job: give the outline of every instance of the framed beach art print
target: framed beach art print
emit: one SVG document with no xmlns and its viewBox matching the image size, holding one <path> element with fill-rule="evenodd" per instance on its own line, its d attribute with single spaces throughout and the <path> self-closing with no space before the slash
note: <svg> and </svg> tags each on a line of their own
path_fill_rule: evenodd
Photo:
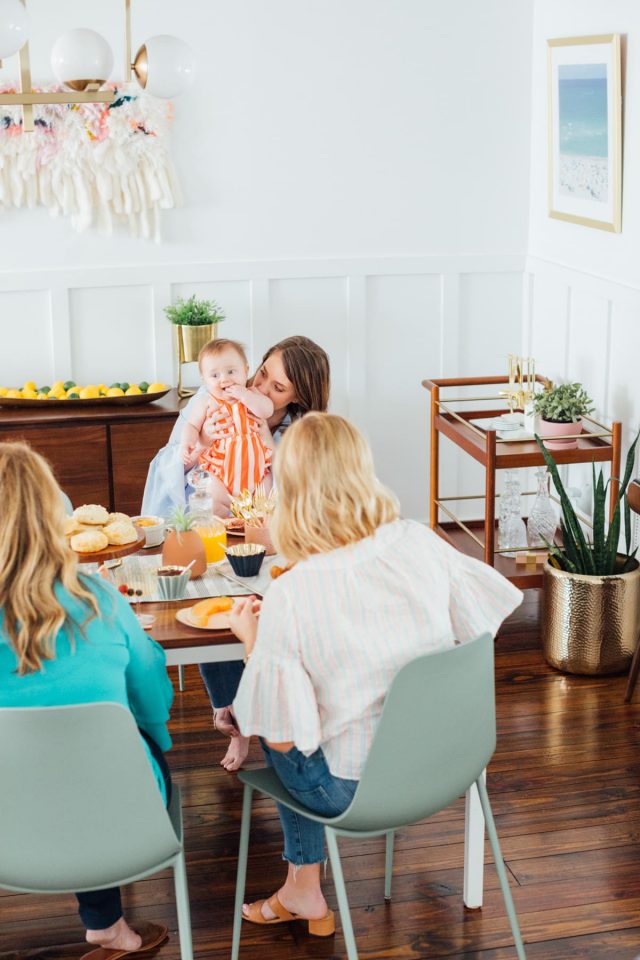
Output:
<svg viewBox="0 0 640 960">
<path fill-rule="evenodd" d="M 620 34 L 605 35 L 548 40 L 549 128 L 549 160 L 548 183 L 549 215 L 554 218 L 615 232 L 621 230 L 622 144 L 621 130 L 622 118 Z"/>
</svg>

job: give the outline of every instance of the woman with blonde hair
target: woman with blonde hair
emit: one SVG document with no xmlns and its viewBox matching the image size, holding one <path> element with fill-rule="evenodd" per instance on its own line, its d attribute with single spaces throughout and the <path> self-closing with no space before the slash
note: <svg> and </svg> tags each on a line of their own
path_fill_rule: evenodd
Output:
<svg viewBox="0 0 640 960">
<path fill-rule="evenodd" d="M 521 602 L 522 594 L 490 566 L 457 552 L 421 523 L 400 519 L 397 499 L 376 480 L 371 450 L 362 435 L 342 417 L 310 413 L 290 427 L 278 448 L 275 465 L 279 496 L 272 534 L 277 549 L 295 566 L 270 587 L 257 618 L 258 604 L 247 600 L 237 606 L 231 618 L 233 632 L 245 644 L 248 661 L 233 707 L 242 734 L 260 734 L 267 761 L 293 796 L 313 811 L 333 818 L 351 804 L 393 676 L 410 660 L 496 630 L 504 618 Z M 336 926 L 320 888 L 320 865 L 325 858 L 323 826 L 279 806 L 288 872 L 284 885 L 271 897 L 243 907 L 245 920 L 262 925 L 298 919 L 313 922 L 313 932 L 328 936 Z"/>
<path fill-rule="evenodd" d="M 80 573 L 63 531 L 65 514 L 61 492 L 46 461 L 23 443 L 0 443 L 0 706 L 4 708 L 57 706 L 102 701 L 117 702 L 130 709 L 138 725 L 148 759 L 165 802 L 170 799 L 171 778 L 163 754 L 172 744 L 166 728 L 173 692 L 166 672 L 164 650 L 143 632 L 124 597 L 100 578 Z M 149 923 L 132 930 L 122 915 L 119 888 L 77 894 L 80 916 L 86 928 L 86 940 L 95 947 L 82 960 L 106 960 L 159 945 L 167 936 L 167 927 Z"/>
</svg>

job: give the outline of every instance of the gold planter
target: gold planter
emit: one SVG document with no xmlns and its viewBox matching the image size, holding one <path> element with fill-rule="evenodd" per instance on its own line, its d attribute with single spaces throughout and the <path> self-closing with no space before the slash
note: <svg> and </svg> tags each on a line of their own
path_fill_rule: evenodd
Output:
<svg viewBox="0 0 640 960">
<path fill-rule="evenodd" d="M 179 363 L 178 378 L 178 393 L 181 398 L 191 395 L 196 391 L 182 387 L 182 364 L 197 361 L 199 353 L 203 346 L 217 337 L 218 323 L 193 326 L 181 324 L 175 324 L 178 347 L 178 359 Z"/>
<path fill-rule="evenodd" d="M 628 668 L 636 646 L 640 621 L 640 568 L 637 562 L 634 570 L 625 574 L 606 576 L 588 576 L 568 573 L 546 565 L 544 571 L 542 634 L 543 655 L 550 665 L 564 672 L 585 675 L 604 675 L 622 672 Z"/>
</svg>

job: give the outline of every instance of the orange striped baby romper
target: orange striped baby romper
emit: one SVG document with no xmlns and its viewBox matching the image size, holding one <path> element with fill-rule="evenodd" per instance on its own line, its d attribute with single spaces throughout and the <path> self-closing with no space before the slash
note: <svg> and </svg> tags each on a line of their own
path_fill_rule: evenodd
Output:
<svg viewBox="0 0 640 960">
<path fill-rule="evenodd" d="M 263 479 L 271 459 L 271 451 L 265 444 L 259 433 L 260 420 L 240 401 L 232 403 L 217 401 L 221 411 L 227 415 L 218 423 L 219 429 L 227 435 L 214 442 L 209 449 L 200 455 L 199 464 L 221 480 L 230 494 L 237 497 L 245 488 L 252 492 Z"/>
</svg>

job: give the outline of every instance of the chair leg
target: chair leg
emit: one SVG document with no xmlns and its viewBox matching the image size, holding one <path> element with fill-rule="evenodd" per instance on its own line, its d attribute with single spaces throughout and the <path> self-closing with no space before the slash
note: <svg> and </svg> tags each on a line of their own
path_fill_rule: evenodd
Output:
<svg viewBox="0 0 640 960">
<path fill-rule="evenodd" d="M 505 869 L 493 816 L 483 776 L 481 774 L 476 783 L 485 819 L 486 826 L 493 852 L 495 863 L 506 908 L 519 960 L 526 960 L 526 956 L 513 901 Z"/>
<path fill-rule="evenodd" d="M 329 827 L 325 825 L 325 833 L 338 904 L 348 960 L 358 960 L 358 954 L 351 920 L 350 911 L 335 832 Z"/>
<path fill-rule="evenodd" d="M 184 667 L 181 663 L 178 666 L 178 679 L 179 691 L 182 692 L 184 691 Z"/>
<path fill-rule="evenodd" d="M 181 960 L 193 960 L 192 933 L 185 856 L 183 849 L 176 859 L 173 866 L 176 903 Z"/>
<path fill-rule="evenodd" d="M 467 909 L 481 909 L 483 902 L 484 858 L 484 843 L 485 827 L 482 809 L 476 787 L 473 783 L 467 790 L 465 800 L 464 868 L 463 893 L 463 903 Z M 485 779 L 485 770 L 481 775 Z"/>
<path fill-rule="evenodd" d="M 394 831 L 388 831 L 386 835 L 385 875 L 384 896 L 386 901 L 391 900 L 391 889 L 393 866 L 394 838 Z"/>
<path fill-rule="evenodd" d="M 233 928 L 232 949 L 231 960 L 238 960 L 242 920 L 242 907 L 244 898 L 246 879 L 246 875 L 253 789 L 250 785 L 245 784 L 244 789 L 237 876 Z"/>
<path fill-rule="evenodd" d="M 625 693 L 624 702 L 629 703 L 631 700 L 636 684 L 640 670 L 640 637 L 633 655 Z"/>
</svg>

